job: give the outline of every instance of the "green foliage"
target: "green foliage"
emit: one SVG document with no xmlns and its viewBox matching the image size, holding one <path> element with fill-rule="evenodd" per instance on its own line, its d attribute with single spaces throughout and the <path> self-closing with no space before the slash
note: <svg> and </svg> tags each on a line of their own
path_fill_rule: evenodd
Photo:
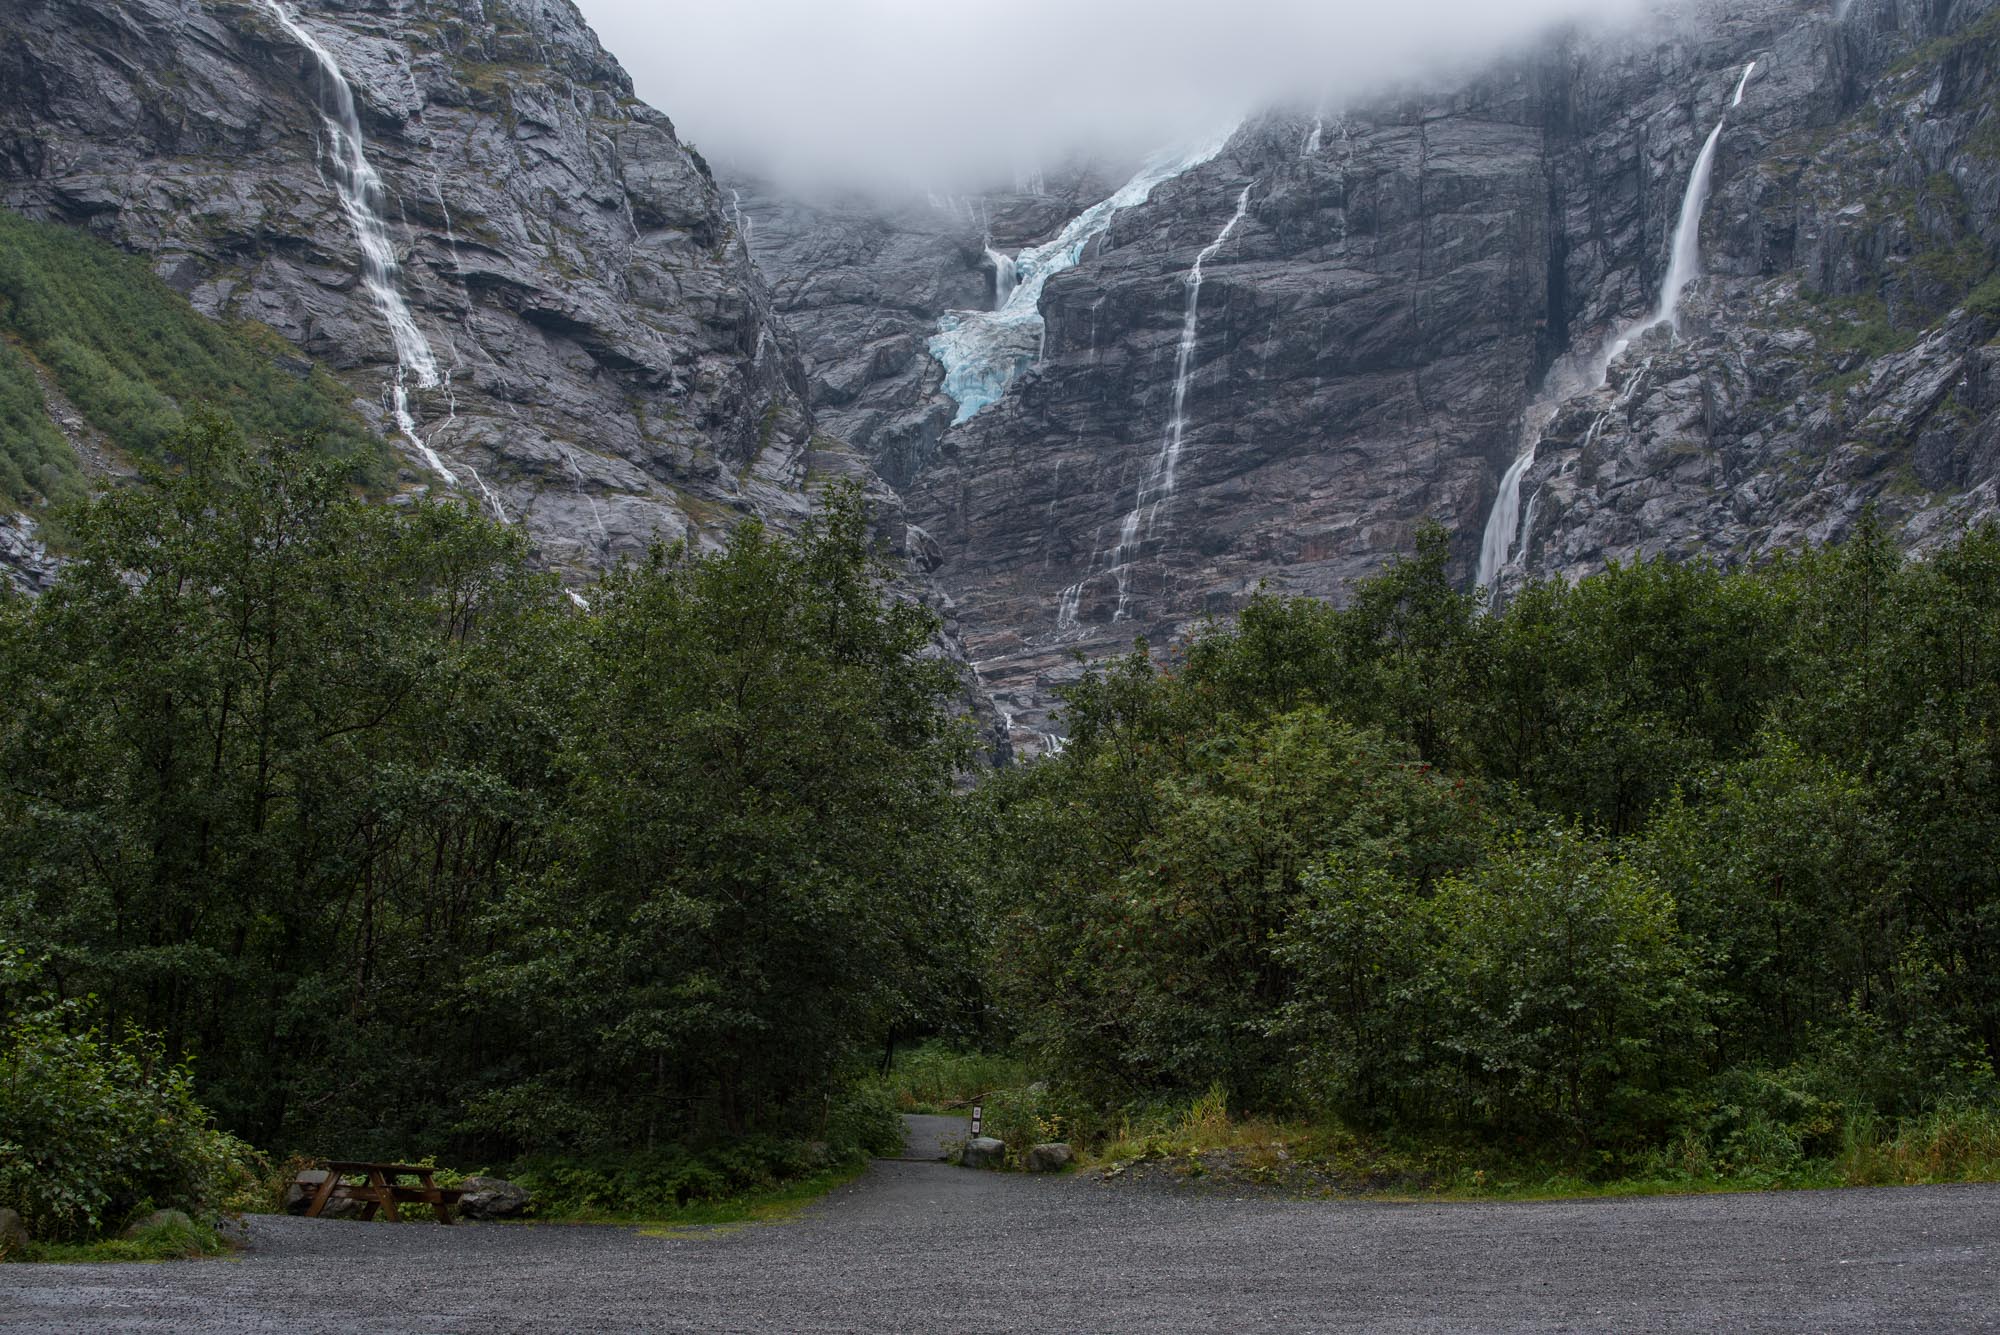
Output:
<svg viewBox="0 0 2000 1335">
<path fill-rule="evenodd" d="M 996 995 L 1025 1052 L 1079 1121 L 1105 1127 L 1216 1085 L 1250 1118 L 1308 1113 L 1376 1131 L 1565 1156 L 1571 1173 L 1633 1172 L 1706 1181 L 1827 1180 L 1858 1130 L 1893 1138 L 1943 1107 L 1993 1108 L 2000 1041 L 2000 815 L 2000 529 L 1983 525 L 1914 563 L 1868 520 L 1846 544 L 1745 572 L 1653 562 L 1525 589 L 1503 612 L 1475 617 L 1447 584 L 1435 536 L 1340 608 L 1261 596 L 1233 627 L 1208 626 L 1161 664 L 1145 652 L 1087 673 L 1068 695 L 1069 749 L 984 787 L 969 813 L 990 916 Z"/>
<path fill-rule="evenodd" d="M 679 1147 L 572 1159 L 547 1156 L 528 1157 L 514 1166 L 512 1179 L 532 1192 L 537 1217 L 573 1220 L 666 1219 L 693 1204 L 712 1203 L 794 1181 L 828 1165 L 824 1156 L 815 1156 L 804 1143 L 749 1136 L 730 1145 L 701 1152 Z"/>
<path fill-rule="evenodd" d="M 520 1027 L 528 1050 L 550 1054 L 542 1078 L 473 1106 L 474 1122 L 534 1144 L 647 1143 L 662 1135 L 740 1134 L 758 1123 L 812 1133 L 827 1097 L 885 1030 L 908 1018 L 911 985 L 935 964 L 934 928 L 956 912 L 956 878 L 948 870 L 950 791 L 969 738 L 941 709 L 955 686 L 948 666 L 924 654 L 935 622 L 920 606 L 882 601 L 859 505 L 842 499 L 787 541 L 749 522 L 714 556 L 659 548 L 645 565 L 612 573 L 599 588 L 568 681 L 574 725 L 559 759 L 568 794 L 548 863 L 489 909 L 485 922 L 503 943 L 476 983 Z"/>
<path fill-rule="evenodd" d="M 39 499 L 61 502 L 77 499 L 83 492 L 81 468 L 74 454 L 47 414 L 42 389 L 23 353 L 10 341 L 0 336 L 0 496 L 20 507 Z"/>
<path fill-rule="evenodd" d="M 210 1218 L 241 1171 L 245 1145 L 211 1127 L 208 1113 L 195 1101 L 191 1070 L 166 1058 L 157 1039 L 132 1030 L 120 1039 L 110 1039 L 81 1003 L 40 998 L 12 1011 L 0 1036 L 0 1205 L 17 1210 L 36 1242 L 86 1241 L 153 1207 L 181 1209 L 198 1218 Z"/>
<path fill-rule="evenodd" d="M 1966 305 L 1970 313 L 1979 320 L 2000 324 L 2000 272 L 1988 277 L 1973 290 L 1967 298 Z"/>
<path fill-rule="evenodd" d="M 60 1264 L 149 1263 L 222 1256 L 230 1249 L 214 1226 L 190 1219 L 185 1222 L 176 1220 L 140 1229 L 132 1235 L 81 1242 L 31 1242 L 19 1259 L 35 1263 Z"/>
<path fill-rule="evenodd" d="M 225 418 L 199 412 L 166 448 L 183 466 L 73 510 L 76 555 L 50 594 L 0 603 L 0 929 L 44 957 L 64 996 L 101 995 L 109 1024 L 159 1034 L 169 1061 L 198 1053 L 199 1094 L 228 1127 L 265 1145 L 335 1157 L 414 1158 L 427 1151 L 494 1163 L 531 1150 L 594 1153 L 758 1135 L 855 1143 L 880 1135 L 887 1112 L 858 1113 L 840 1097 L 890 1030 L 919 1031 L 969 988 L 942 923 L 963 917 L 950 805 L 966 734 L 946 713 L 951 674 L 928 657 L 929 614 L 883 596 L 857 501 L 840 495 L 795 539 L 746 526 L 720 554 L 668 551 L 607 579 L 583 613 L 530 560 L 522 537 L 452 503 L 382 508 L 353 495 L 339 465 L 289 448 L 257 456 Z"/>
<path fill-rule="evenodd" d="M 72 229 L 37 223 L 0 208 L 0 441 L 0 493 L 19 506 L 36 500 L 65 501 L 77 494 L 77 463 L 48 420 L 40 388 L 22 355 L 41 363 L 76 409 L 119 448 L 147 460 L 163 459 L 191 409 L 207 404 L 256 437 L 310 440 L 361 480 L 387 477 L 388 456 L 348 407 L 351 394 L 318 365 L 296 369 L 296 354 L 269 332 L 217 323 L 202 316 L 140 261 Z"/>
<path fill-rule="evenodd" d="M 827 1178 L 856 1171 L 869 1156 L 897 1154 L 902 1145 L 902 1123 L 885 1096 L 865 1086 L 839 1099 L 828 1119 L 826 1138 L 810 1142 L 756 1133 L 709 1145 L 683 1145 L 581 1156 L 545 1153 L 526 1157 L 509 1168 L 511 1178 L 531 1192 L 536 1218 L 573 1220 L 709 1221 L 715 1207 L 751 1204 Z"/>
<path fill-rule="evenodd" d="M 891 1069 L 879 1083 L 902 1112 L 935 1112 L 964 1109 L 981 1096 L 1000 1089 L 1027 1083 L 1025 1065 L 1012 1056 L 965 1050 L 943 1040 L 933 1040 L 897 1053 Z"/>
</svg>

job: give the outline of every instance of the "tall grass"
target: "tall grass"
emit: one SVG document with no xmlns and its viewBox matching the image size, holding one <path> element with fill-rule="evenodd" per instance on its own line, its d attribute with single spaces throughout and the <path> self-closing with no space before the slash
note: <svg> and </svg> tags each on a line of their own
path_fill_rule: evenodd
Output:
<svg viewBox="0 0 2000 1335">
<path fill-rule="evenodd" d="M 1835 1162 L 1841 1179 L 1849 1185 L 1906 1185 L 1975 1181 L 2000 1181 L 2000 1109 L 1957 1104 L 1887 1126 L 1869 1117 L 1851 1118 L 1845 1145 Z"/>
</svg>

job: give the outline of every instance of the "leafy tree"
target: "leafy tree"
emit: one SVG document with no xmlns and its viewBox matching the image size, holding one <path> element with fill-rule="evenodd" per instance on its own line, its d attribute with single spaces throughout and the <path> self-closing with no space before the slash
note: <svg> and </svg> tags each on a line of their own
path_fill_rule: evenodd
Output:
<svg viewBox="0 0 2000 1335">
<path fill-rule="evenodd" d="M 162 1034 L 170 1053 L 203 1052 L 205 1094 L 230 1125 L 261 1138 L 300 1124 L 294 1082 L 271 1072 L 306 1072 L 364 1044 L 369 1023 L 388 1014 L 408 1020 L 405 960 L 431 958 L 522 838 L 525 800 L 509 779 L 535 765 L 500 744 L 538 741 L 531 726 L 495 720 L 523 702 L 473 667 L 488 622 L 546 619 L 550 585 L 527 572 L 521 540 L 450 505 L 392 511 L 352 496 L 333 465 L 290 450 L 254 457 L 227 421 L 200 414 L 171 444 L 179 469 L 97 498 L 75 517 L 78 551 L 55 590 L 0 622 L 0 680 L 10 703 L 0 733 L 9 781 L 0 805 L 0 845 L 13 931 L 48 955 L 51 980 L 67 995 L 101 994 L 110 1021 Z"/>
<path fill-rule="evenodd" d="M 550 862 L 491 908 L 484 925 L 501 944 L 477 986 L 520 1032 L 511 1075 L 476 1106 L 478 1124 L 526 1143 L 654 1143 L 664 1138 L 808 1126 L 825 1111 L 828 1095 L 866 1047 L 905 1014 L 909 991 L 920 984 L 931 934 L 952 930 L 963 910 L 950 867 L 949 801 L 969 740 L 942 708 L 956 686 L 948 665 L 927 654 L 935 619 L 915 604 L 884 600 L 858 499 L 842 493 L 792 540 L 746 522 L 717 554 L 657 547 L 643 565 L 611 573 L 600 587 L 570 681 L 576 724 L 561 759 L 568 793 Z"/>
</svg>

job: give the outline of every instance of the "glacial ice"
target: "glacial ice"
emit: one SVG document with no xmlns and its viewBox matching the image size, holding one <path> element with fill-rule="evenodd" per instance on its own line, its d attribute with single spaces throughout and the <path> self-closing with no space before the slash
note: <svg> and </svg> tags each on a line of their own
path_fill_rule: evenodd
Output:
<svg viewBox="0 0 2000 1335">
<path fill-rule="evenodd" d="M 945 314 L 927 347 L 947 371 L 943 389 L 959 405 L 953 425 L 964 423 L 1001 398 L 1016 378 L 1036 360 L 1046 327 L 1039 304 L 1048 279 L 1078 264 L 1090 243 L 1105 233 L 1118 213 L 1144 203 L 1157 187 L 1215 158 L 1236 130 L 1234 125 L 1187 151 L 1155 154 L 1119 191 L 1075 217 L 1056 238 L 1040 246 L 1023 249 L 1013 260 L 1013 287 L 998 284 L 1005 297 L 989 312 L 956 311 Z"/>
</svg>

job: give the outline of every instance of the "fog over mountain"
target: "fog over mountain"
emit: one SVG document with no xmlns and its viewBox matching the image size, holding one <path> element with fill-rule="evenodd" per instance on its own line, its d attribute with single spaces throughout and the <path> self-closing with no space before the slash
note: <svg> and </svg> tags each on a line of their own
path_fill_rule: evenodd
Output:
<svg viewBox="0 0 2000 1335">
<path fill-rule="evenodd" d="M 1635 0 L 1416 0 L 1389 5 L 1362 0 L 1245 0 L 1227 7 L 1190 0 L 1023 0 L 1005 5 L 950 5 L 921 0 L 768 0 L 720 6 L 675 0 L 579 0 L 587 17 L 632 73 L 642 96 L 671 112 L 680 128 L 710 156 L 803 183 L 971 186 L 1057 161 L 1074 150 L 1139 153 L 1275 101 L 1338 102 L 1404 79 L 1506 51 L 1563 22 L 1613 22 L 1642 8 Z"/>
</svg>

